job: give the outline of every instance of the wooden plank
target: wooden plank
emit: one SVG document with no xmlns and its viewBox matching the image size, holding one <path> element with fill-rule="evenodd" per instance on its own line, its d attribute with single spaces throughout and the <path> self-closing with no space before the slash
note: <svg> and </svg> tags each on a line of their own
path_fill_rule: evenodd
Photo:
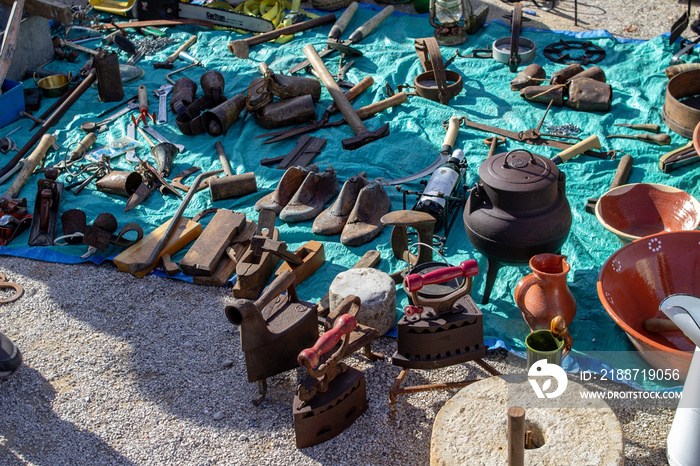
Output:
<svg viewBox="0 0 700 466">
<path fill-rule="evenodd" d="M 219 209 L 215 214 L 201 235 L 195 242 L 184 257 L 179 263 L 180 267 L 185 274 L 193 276 L 208 276 L 212 274 L 225 253 L 226 248 L 230 245 L 233 239 L 245 225 L 246 219 L 245 214 L 224 209 Z"/>
<path fill-rule="evenodd" d="M 24 8 L 24 12 L 60 22 L 62 24 L 72 24 L 73 18 L 70 5 L 53 0 L 25 0 Z M 0 0 L 0 3 L 11 6 L 14 4 L 14 0 Z"/>
<path fill-rule="evenodd" d="M 114 258 L 113 261 L 120 271 L 129 273 L 131 264 L 143 262 L 149 259 L 152 252 L 155 248 L 171 220 L 170 219 Z M 164 248 L 159 257 L 146 271 L 131 274 L 140 279 L 155 268 L 163 254 L 173 255 L 199 236 L 202 232 L 202 225 L 188 218 L 182 217 L 179 222 L 176 230 Z"/>
<path fill-rule="evenodd" d="M 292 270 L 295 274 L 296 278 L 294 283 L 295 287 L 299 285 L 321 267 L 325 261 L 325 254 L 323 244 L 314 240 L 310 240 L 295 251 L 295 255 L 303 261 L 300 265 L 295 265 L 285 261 L 280 266 L 275 273 L 275 278 L 288 270 Z"/>
<path fill-rule="evenodd" d="M 235 272 L 236 265 L 248 248 L 250 240 L 256 229 L 256 223 L 252 221 L 248 220 L 242 232 L 237 235 L 232 241 L 232 246 L 226 249 L 225 254 L 214 271 L 211 276 L 193 276 L 193 283 L 198 285 L 215 286 L 224 286 Z"/>
</svg>

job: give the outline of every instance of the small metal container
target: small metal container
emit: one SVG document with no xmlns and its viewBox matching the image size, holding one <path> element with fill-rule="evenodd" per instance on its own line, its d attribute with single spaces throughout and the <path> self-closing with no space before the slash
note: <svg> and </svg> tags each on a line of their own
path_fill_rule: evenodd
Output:
<svg viewBox="0 0 700 466">
<path fill-rule="evenodd" d="M 44 96 L 49 98 L 62 96 L 68 89 L 71 79 L 71 75 L 66 76 L 61 74 L 54 75 L 42 78 L 37 81 L 37 76 L 35 72 L 34 78 L 35 84 L 41 89 Z"/>
</svg>

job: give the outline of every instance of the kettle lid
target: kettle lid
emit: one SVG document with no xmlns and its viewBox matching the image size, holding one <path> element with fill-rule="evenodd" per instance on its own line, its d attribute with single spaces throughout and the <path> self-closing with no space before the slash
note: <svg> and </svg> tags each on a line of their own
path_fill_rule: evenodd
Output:
<svg viewBox="0 0 700 466">
<path fill-rule="evenodd" d="M 560 173 L 558 167 L 549 159 L 524 149 L 515 149 L 508 152 L 495 155 L 486 159 L 479 168 L 479 175 L 483 184 L 497 190 L 521 192 L 539 191 L 557 183 Z"/>
</svg>

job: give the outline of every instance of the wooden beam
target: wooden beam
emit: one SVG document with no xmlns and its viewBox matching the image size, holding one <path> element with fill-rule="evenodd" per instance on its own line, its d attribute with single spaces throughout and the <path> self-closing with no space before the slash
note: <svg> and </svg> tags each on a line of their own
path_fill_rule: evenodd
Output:
<svg viewBox="0 0 700 466">
<path fill-rule="evenodd" d="M 30 14 L 40 16 L 48 19 L 57 21 L 63 24 L 70 24 L 73 22 L 73 18 L 70 6 L 55 0 L 25 0 L 24 11 Z M 4 4 L 10 6 L 14 5 L 14 0 L 0 0 L 0 4 Z"/>
</svg>

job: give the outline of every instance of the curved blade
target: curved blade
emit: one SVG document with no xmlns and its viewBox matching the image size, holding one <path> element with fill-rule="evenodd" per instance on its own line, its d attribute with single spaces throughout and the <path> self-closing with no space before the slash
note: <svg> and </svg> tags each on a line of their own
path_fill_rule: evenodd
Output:
<svg viewBox="0 0 700 466">
<path fill-rule="evenodd" d="M 406 183 L 417 180 L 424 177 L 431 175 L 439 166 L 446 162 L 449 157 L 449 154 L 441 153 L 436 160 L 424 169 L 418 172 L 408 176 L 387 181 L 388 185 L 394 185 Z"/>
</svg>

